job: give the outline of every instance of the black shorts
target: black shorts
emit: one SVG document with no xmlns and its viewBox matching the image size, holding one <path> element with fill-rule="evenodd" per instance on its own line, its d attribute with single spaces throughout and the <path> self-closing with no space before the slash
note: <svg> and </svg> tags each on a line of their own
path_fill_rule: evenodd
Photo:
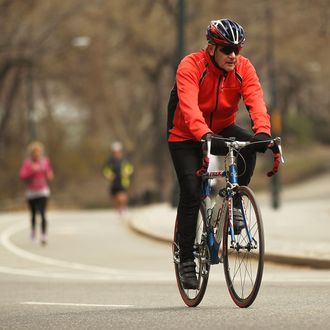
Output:
<svg viewBox="0 0 330 330">
<path fill-rule="evenodd" d="M 122 192 L 126 192 L 125 188 L 121 186 L 112 186 L 110 189 L 110 193 L 113 197 L 114 196 L 119 193 Z"/>
</svg>

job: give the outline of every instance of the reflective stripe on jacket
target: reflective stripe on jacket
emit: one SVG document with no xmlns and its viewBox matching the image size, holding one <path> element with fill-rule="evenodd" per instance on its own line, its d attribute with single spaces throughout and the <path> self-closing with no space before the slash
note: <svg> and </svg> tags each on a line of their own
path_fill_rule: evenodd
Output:
<svg viewBox="0 0 330 330">
<path fill-rule="evenodd" d="M 252 123 L 252 129 L 254 133 L 263 133 L 271 134 L 271 128 L 269 115 L 267 111 L 263 96 L 263 92 L 258 77 L 254 68 L 250 61 L 246 58 L 240 55 L 237 58 L 235 70 L 225 73 L 214 65 L 207 51 L 204 49 L 187 56 L 182 60 L 178 68 L 176 76 L 176 83 L 172 89 L 168 107 L 168 128 L 169 136 L 168 140 L 172 142 L 187 140 L 200 140 L 202 136 L 211 131 L 219 135 L 223 129 L 235 123 L 240 99 L 242 97 L 250 116 Z"/>
</svg>

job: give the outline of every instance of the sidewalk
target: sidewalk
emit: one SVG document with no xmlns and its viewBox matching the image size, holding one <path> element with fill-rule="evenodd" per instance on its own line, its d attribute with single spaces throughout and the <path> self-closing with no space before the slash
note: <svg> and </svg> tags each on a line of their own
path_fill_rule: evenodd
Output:
<svg viewBox="0 0 330 330">
<path fill-rule="evenodd" d="M 282 201 L 282 207 L 278 210 L 273 210 L 270 206 L 270 197 L 268 193 L 261 193 L 256 195 L 262 213 L 265 235 L 265 260 L 288 264 L 301 265 L 313 267 L 330 269 L 330 173 L 299 185 L 287 188 L 283 192 L 281 197 Z M 150 206 L 132 210 L 129 224 L 132 229 L 151 238 L 167 242 L 172 242 L 174 225 L 176 214 L 176 210 L 167 204 L 157 204 Z"/>
</svg>

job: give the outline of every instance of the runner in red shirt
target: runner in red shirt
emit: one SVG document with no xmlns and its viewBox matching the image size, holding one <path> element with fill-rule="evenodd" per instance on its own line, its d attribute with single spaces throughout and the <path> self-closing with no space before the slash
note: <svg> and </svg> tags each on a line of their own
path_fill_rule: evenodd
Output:
<svg viewBox="0 0 330 330">
<path fill-rule="evenodd" d="M 195 175 L 196 171 L 202 166 L 203 150 L 201 141 L 209 134 L 218 134 L 224 137 L 235 137 L 239 140 L 261 141 L 270 139 L 271 129 L 270 120 L 265 104 L 262 89 L 254 67 L 249 60 L 240 54 L 245 38 L 245 33 L 242 27 L 234 21 L 227 19 L 211 21 L 206 34 L 208 44 L 206 48 L 185 57 L 178 66 L 176 77 L 176 82 L 172 90 L 168 106 L 168 137 L 169 147 L 180 187 L 180 197 L 177 215 L 179 222 L 180 268 L 180 277 L 185 288 L 192 289 L 197 287 L 193 249 L 197 218 L 201 200 L 201 178 Z M 248 185 L 254 170 L 256 159 L 256 152 L 246 148 L 241 151 L 245 164 L 240 156 L 238 162 L 239 185 Z M 238 105 L 241 97 L 249 113 L 252 125 L 252 133 L 236 125 L 236 114 L 238 110 Z M 235 208 L 234 199 L 234 221 L 235 231 L 239 231 L 244 226 L 240 210 Z M 265 152 L 267 147 L 262 143 L 257 151 Z M 210 152 L 218 154 L 222 151 L 215 148 Z"/>
</svg>

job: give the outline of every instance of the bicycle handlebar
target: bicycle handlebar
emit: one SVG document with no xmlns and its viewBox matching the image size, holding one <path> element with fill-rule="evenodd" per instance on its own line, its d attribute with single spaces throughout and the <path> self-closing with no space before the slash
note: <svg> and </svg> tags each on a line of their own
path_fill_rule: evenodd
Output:
<svg viewBox="0 0 330 330">
<path fill-rule="evenodd" d="M 211 153 L 211 146 L 212 140 L 219 140 L 223 141 L 226 146 L 228 147 L 229 151 L 235 150 L 239 150 L 245 147 L 261 143 L 268 143 L 267 148 L 272 149 L 274 153 L 274 162 L 273 169 L 267 173 L 269 177 L 277 173 L 279 168 L 280 162 L 285 163 L 284 159 L 281 144 L 281 137 L 276 137 L 272 139 L 261 141 L 253 141 L 255 142 L 247 141 L 238 141 L 234 138 L 225 138 L 221 136 L 217 135 L 208 135 L 204 141 L 201 142 L 206 142 L 207 149 L 206 154 L 203 159 L 203 164 L 201 168 L 196 173 L 196 175 L 200 176 L 206 173 L 208 168 L 209 160 Z M 276 153 L 274 150 L 279 150 Z"/>
</svg>

